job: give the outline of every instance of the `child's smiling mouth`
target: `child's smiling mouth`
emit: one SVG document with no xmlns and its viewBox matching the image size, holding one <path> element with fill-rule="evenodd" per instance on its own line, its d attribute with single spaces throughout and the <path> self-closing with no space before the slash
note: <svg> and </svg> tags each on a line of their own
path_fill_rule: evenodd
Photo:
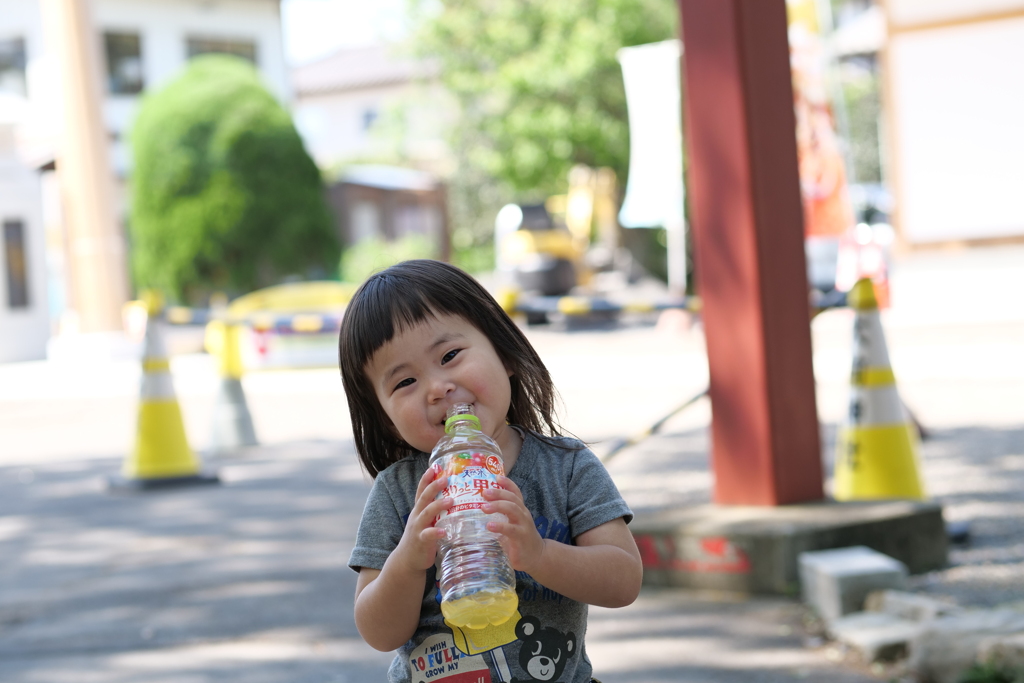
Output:
<svg viewBox="0 0 1024 683">
<path fill-rule="evenodd" d="M 447 426 L 446 423 L 448 418 L 445 414 L 440 420 L 438 424 L 445 430 Z M 467 404 L 465 405 L 469 405 L 475 412 L 476 407 L 476 403 Z M 446 412 L 447 414 L 447 409 Z"/>
</svg>

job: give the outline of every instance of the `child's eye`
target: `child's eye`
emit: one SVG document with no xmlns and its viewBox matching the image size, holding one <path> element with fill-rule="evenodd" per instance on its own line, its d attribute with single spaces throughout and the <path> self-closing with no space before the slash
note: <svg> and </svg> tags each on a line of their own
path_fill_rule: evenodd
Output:
<svg viewBox="0 0 1024 683">
<path fill-rule="evenodd" d="M 416 381 L 412 378 L 406 378 L 401 381 L 396 385 L 394 389 L 397 390 L 410 385 Z"/>
<path fill-rule="evenodd" d="M 455 357 L 462 349 L 455 349 L 448 352 L 443 356 L 441 360 L 441 364 L 443 365 L 455 358 Z"/>
</svg>

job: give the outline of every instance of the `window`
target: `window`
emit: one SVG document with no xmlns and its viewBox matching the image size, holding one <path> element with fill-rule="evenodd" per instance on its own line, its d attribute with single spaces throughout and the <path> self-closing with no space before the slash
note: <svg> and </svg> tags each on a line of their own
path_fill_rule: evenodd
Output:
<svg viewBox="0 0 1024 683">
<path fill-rule="evenodd" d="M 108 89 L 111 94 L 137 94 L 141 92 L 144 84 L 141 51 L 141 40 L 138 33 L 105 33 L 104 38 L 107 72 Z"/>
<path fill-rule="evenodd" d="M 0 39 L 0 92 L 4 92 L 19 95 L 23 97 L 27 95 L 26 80 L 26 55 L 25 40 L 21 38 Z"/>
<path fill-rule="evenodd" d="M 378 118 L 378 112 L 376 108 L 367 108 L 362 113 L 361 121 L 362 123 L 362 131 L 369 131 Z"/>
<path fill-rule="evenodd" d="M 247 60 L 256 65 L 256 44 L 252 41 L 200 38 L 187 38 L 187 51 L 189 59 L 203 54 L 216 53 L 233 55 Z"/>
<path fill-rule="evenodd" d="M 28 307 L 28 290 L 27 261 L 25 249 L 24 224 L 21 220 L 5 220 L 3 224 L 3 235 L 6 270 L 8 308 L 15 309 Z"/>
</svg>

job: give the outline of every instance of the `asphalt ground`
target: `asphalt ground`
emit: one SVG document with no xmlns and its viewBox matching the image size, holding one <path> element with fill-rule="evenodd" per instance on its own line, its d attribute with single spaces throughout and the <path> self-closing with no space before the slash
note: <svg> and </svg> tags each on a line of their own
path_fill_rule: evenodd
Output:
<svg viewBox="0 0 1024 683">
<path fill-rule="evenodd" d="M 361 682 L 382 680 L 391 655 L 374 651 L 361 642 L 351 617 L 356 574 L 345 565 L 368 486 L 354 461 L 351 444 L 323 441 L 252 449 L 216 465 L 224 484 L 136 495 L 110 495 L 103 490 L 103 478 L 120 464 L 112 459 L 45 465 L 31 470 L 8 467 L 0 471 L 4 564 L 0 597 L 0 680 L 37 683 L 206 682 Z M 867 679 L 804 647 L 799 604 L 770 598 L 747 601 L 669 591 L 646 591 L 634 605 L 621 610 L 594 609 L 586 644 L 602 681 L 759 681 L 779 683 L 804 679 L 850 683 Z"/>
<path fill-rule="evenodd" d="M 39 362 L 0 366 L 0 682 L 326 682 L 383 680 L 390 654 L 375 652 L 360 641 L 351 617 L 355 575 L 345 565 L 368 484 L 355 458 L 338 372 L 324 369 L 247 376 L 245 387 L 262 445 L 227 457 L 204 459 L 222 477 L 223 485 L 131 495 L 110 495 L 104 488 L 105 477 L 115 474 L 133 439 L 139 371 L 136 363 L 75 366 Z M 894 271 L 894 307 L 884 315 L 890 352 L 903 399 L 930 433 L 922 448 L 922 477 L 930 495 L 944 503 L 947 518 L 971 523 L 971 543 L 951 550 L 949 568 L 911 579 L 913 588 L 969 606 L 1020 603 L 1024 596 L 1024 307 L 1015 295 L 1024 286 L 1024 249 L 1005 248 L 916 255 Z M 792 600 L 644 590 L 635 605 L 618 610 L 592 609 L 586 647 L 604 683 L 656 683 L 671 681 L 887 681 L 888 670 L 866 667 L 808 633 L 803 607 Z M 601 452 L 609 439 L 637 432 L 704 387 L 708 379 L 701 330 L 669 315 L 658 323 L 638 319 L 613 329 L 530 329 L 528 333 L 551 370 L 564 399 L 563 424 Z M 708 467 L 708 406 L 705 399 L 667 422 L 662 433 L 617 456 L 608 467 L 630 504 L 638 511 L 707 502 L 714 482 Z M 829 464 L 834 427 L 844 410 L 852 318 L 847 311 L 832 311 L 813 321 L 815 371 L 825 459 Z M 189 354 L 171 362 L 191 444 L 200 452 L 207 447 L 216 380 L 209 357 Z"/>
</svg>

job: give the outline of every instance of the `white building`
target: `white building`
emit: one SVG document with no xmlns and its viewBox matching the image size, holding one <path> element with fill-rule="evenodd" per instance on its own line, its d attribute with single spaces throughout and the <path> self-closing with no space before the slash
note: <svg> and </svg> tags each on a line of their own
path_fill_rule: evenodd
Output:
<svg viewBox="0 0 1024 683">
<path fill-rule="evenodd" d="M 1024 30 L 1024 0 L 888 0 L 874 4 L 865 0 L 851 1 L 846 6 L 862 12 L 848 16 L 831 38 L 831 51 L 838 56 L 876 56 L 883 78 L 882 98 L 883 110 L 882 138 L 887 184 L 894 197 L 894 224 L 904 242 L 911 246 L 953 243 L 1019 242 L 1024 236 L 1024 168 L 1019 161 L 1024 154 Z"/>
<path fill-rule="evenodd" d="M 46 259 L 38 173 L 22 161 L 15 149 L 15 119 L 25 106 L 13 97 L 0 94 L 0 362 L 31 360 L 43 357 L 50 331 L 47 296 Z"/>
<path fill-rule="evenodd" d="M 293 69 L 290 79 L 294 92 L 293 111 L 296 123 L 310 153 L 322 168 L 353 161 L 385 161 L 398 157 L 423 169 L 443 174 L 451 167 L 450 154 L 444 139 L 446 128 L 456 119 L 455 103 L 439 81 L 439 64 L 403 55 L 398 47 L 379 44 L 366 47 L 342 49 L 322 59 Z"/>
<path fill-rule="evenodd" d="M 115 169 L 122 174 L 127 171 L 129 158 L 124 139 L 138 106 L 139 95 L 172 79 L 191 57 L 210 52 L 230 53 L 252 61 L 263 75 L 267 87 L 283 102 L 290 100 L 288 74 L 283 51 L 279 0 L 90 0 L 90 8 L 98 33 L 104 93 L 103 114 L 113 144 Z M 61 101 L 52 57 L 48 54 L 41 0 L 0 0 L 0 90 L 25 96 L 36 111 L 38 124 L 30 135 L 34 141 L 55 133 L 54 107 Z"/>
<path fill-rule="evenodd" d="M 286 104 L 291 96 L 283 49 L 279 0 L 76 0 L 86 5 L 94 23 L 100 54 L 102 115 L 120 195 L 118 213 L 125 215 L 124 178 L 130 174 L 130 153 L 126 140 L 142 94 L 171 80 L 192 57 L 211 52 L 233 54 L 255 63 L 268 89 Z M 60 138 L 62 98 L 57 58 L 48 37 L 44 3 L 51 0 L 0 0 L 0 121 L 4 120 L 4 107 L 22 110 L 21 122 L 9 131 L 12 147 L 4 163 L 11 168 L 19 158 L 21 167 L 44 167 L 56 157 Z M 18 210 L 35 217 L 24 222 L 30 300 L 33 306 L 44 303 L 40 298 L 48 285 L 50 292 L 49 318 L 55 327 L 64 313 L 63 302 L 69 300 L 65 289 L 64 255 L 59 253 L 65 241 L 60 220 L 59 191 L 47 192 L 44 179 L 44 196 L 53 199 L 32 210 L 24 207 Z M 39 203 L 38 177 L 35 190 L 27 191 L 29 179 L 20 171 L 0 174 L 0 198 L 21 196 Z M 0 313 L 0 340 L 16 333 L 11 317 Z M 31 342 L 35 350 L 16 353 L 17 358 L 44 356 L 46 338 Z M 15 358 L 0 351 L 0 362 Z M 1 202 L 0 211 L 8 211 Z"/>
<path fill-rule="evenodd" d="M 1024 0 L 889 0 L 882 4 L 886 12 L 887 34 L 884 56 L 886 79 L 885 99 L 890 179 L 896 202 L 896 225 L 907 242 L 918 243 L 1020 240 L 1024 233 L 1024 125 Z"/>
</svg>

